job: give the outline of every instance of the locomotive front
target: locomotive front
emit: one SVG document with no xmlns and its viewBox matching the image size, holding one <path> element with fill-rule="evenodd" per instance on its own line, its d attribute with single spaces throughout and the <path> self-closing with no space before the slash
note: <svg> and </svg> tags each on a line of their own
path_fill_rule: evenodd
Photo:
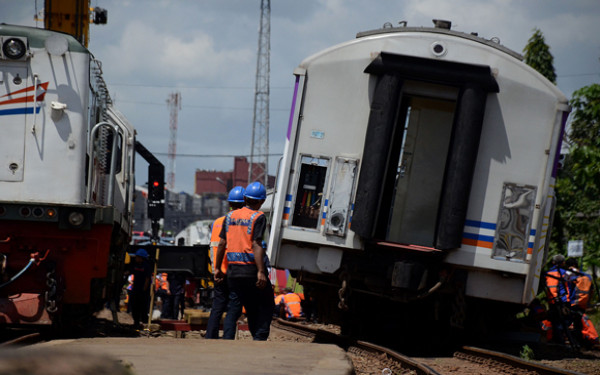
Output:
<svg viewBox="0 0 600 375">
<path fill-rule="evenodd" d="M 131 212 L 134 130 L 113 107 L 100 74 L 100 65 L 82 45 L 69 35 L 27 27 L 0 25 L 0 41 L 2 48 L 0 55 L 0 119 L 2 123 L 0 130 L 0 255 L 2 262 L 0 288 L 0 320 L 6 324 L 47 324 L 57 320 L 65 313 L 76 311 L 87 315 L 117 290 L 121 283 L 119 272 L 131 229 Z"/>
</svg>

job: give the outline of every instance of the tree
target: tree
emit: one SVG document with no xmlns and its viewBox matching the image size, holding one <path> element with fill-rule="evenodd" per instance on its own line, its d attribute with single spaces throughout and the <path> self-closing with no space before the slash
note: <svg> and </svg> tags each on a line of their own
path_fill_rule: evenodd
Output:
<svg viewBox="0 0 600 375">
<path fill-rule="evenodd" d="M 575 91 L 571 100 L 572 111 L 566 140 L 569 150 L 563 169 L 559 172 L 556 188 L 557 204 L 551 244 L 553 253 L 565 253 L 566 243 L 569 239 L 582 239 L 584 243 L 584 264 L 595 271 L 595 267 L 600 267 L 600 84 L 593 84 Z"/>
<path fill-rule="evenodd" d="M 568 139 L 570 146 L 576 145 L 580 147 L 585 146 L 600 148 L 600 84 L 592 84 L 592 85 L 584 87 L 574 92 L 570 104 L 572 108 L 572 115 L 571 128 Z"/>
<path fill-rule="evenodd" d="M 556 84 L 556 75 L 553 63 L 553 57 L 541 31 L 537 28 L 534 28 L 534 33 L 523 50 L 524 54 L 524 62 L 535 69 L 553 83 Z"/>
</svg>

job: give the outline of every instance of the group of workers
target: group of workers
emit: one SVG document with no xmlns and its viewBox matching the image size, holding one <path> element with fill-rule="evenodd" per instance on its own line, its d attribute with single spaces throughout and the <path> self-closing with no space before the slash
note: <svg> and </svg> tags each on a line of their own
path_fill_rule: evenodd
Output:
<svg viewBox="0 0 600 375">
<path fill-rule="evenodd" d="M 583 345 L 587 347 L 599 346 L 599 337 L 593 324 L 585 312 L 589 305 L 593 285 L 591 276 L 580 271 L 577 266 L 577 261 L 572 258 L 565 260 L 564 255 L 555 255 L 552 259 L 552 265 L 546 274 L 546 284 L 549 306 L 547 319 L 542 321 L 542 328 L 546 333 L 547 338 L 554 342 L 562 344 L 568 341 L 570 345 L 575 346 Z"/>
<path fill-rule="evenodd" d="M 237 186 L 228 193 L 229 213 L 213 222 L 211 237 L 210 254 L 215 283 L 213 302 L 207 326 L 206 339 L 218 339 L 221 317 L 226 313 L 223 325 L 223 339 L 234 339 L 238 321 L 243 309 L 247 318 L 249 330 L 254 340 L 267 340 L 275 306 L 273 290 L 267 274 L 268 260 L 265 250 L 263 238 L 267 223 L 264 213 L 259 210 L 266 198 L 266 189 L 260 182 L 254 182 L 245 187 Z M 141 323 L 147 319 L 152 273 L 151 265 L 147 251 L 140 248 L 135 255 L 135 259 L 130 266 L 130 284 L 128 288 L 130 310 L 136 328 L 141 327 Z M 184 293 L 185 279 L 176 273 L 158 274 L 155 281 L 156 294 L 163 302 L 161 318 L 177 319 L 184 302 Z"/>
<path fill-rule="evenodd" d="M 129 263 L 129 268 L 126 272 L 128 281 L 126 302 L 127 306 L 127 312 L 131 314 L 134 321 L 134 326 L 137 330 L 142 328 L 142 322 L 148 321 L 148 315 L 150 304 L 150 289 L 154 284 L 155 297 L 160 298 L 161 306 L 161 319 L 179 319 L 183 314 L 185 307 L 186 283 L 187 285 L 186 275 L 181 272 L 173 272 L 156 274 L 154 283 L 152 283 L 153 266 L 148 253 L 145 249 L 137 249 L 133 262 Z"/>
<path fill-rule="evenodd" d="M 230 210 L 226 216 L 217 219 L 213 224 L 211 235 L 211 257 L 215 282 L 213 303 L 207 326 L 206 339 L 218 339 L 220 322 L 224 312 L 227 312 L 223 324 L 223 339 L 234 339 L 238 320 L 244 308 L 249 330 L 254 340 L 264 341 L 268 339 L 274 306 L 273 289 L 268 277 L 267 269 L 268 261 L 263 244 L 263 238 L 267 223 L 264 213 L 259 211 L 266 198 L 266 189 L 260 182 L 253 182 L 246 187 L 236 186 L 229 192 L 228 199 Z"/>
</svg>

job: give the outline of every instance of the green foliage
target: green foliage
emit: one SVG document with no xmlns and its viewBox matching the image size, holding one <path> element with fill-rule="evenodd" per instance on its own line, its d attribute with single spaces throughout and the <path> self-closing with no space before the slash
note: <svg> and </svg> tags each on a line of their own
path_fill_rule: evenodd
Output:
<svg viewBox="0 0 600 375">
<path fill-rule="evenodd" d="M 584 87 L 574 92 L 570 103 L 573 112 L 571 124 L 571 129 L 568 140 L 571 145 L 588 146 L 596 148 L 600 147 L 600 84 L 592 84 L 592 85 Z"/>
<path fill-rule="evenodd" d="M 584 269 L 593 270 L 600 265 L 600 85 L 593 84 L 575 91 L 571 102 L 572 110 L 566 142 L 569 146 L 569 152 L 565 161 L 564 168 L 560 171 L 556 185 L 557 204 L 552 232 L 551 253 L 557 253 L 566 254 L 566 245 L 568 240 L 580 239 L 584 241 Z"/>
<path fill-rule="evenodd" d="M 556 75 L 553 63 L 553 57 L 541 31 L 535 27 L 534 33 L 523 50 L 524 54 L 524 62 L 536 70 L 543 75 L 550 81 L 556 85 Z"/>
<path fill-rule="evenodd" d="M 595 310 L 591 312 L 590 311 L 586 312 L 586 313 L 596 328 L 600 327 L 600 311 L 596 310 Z"/>
<path fill-rule="evenodd" d="M 535 358 L 533 350 L 527 345 L 525 345 L 522 348 L 521 352 L 520 350 L 520 358 L 527 360 L 532 360 Z"/>
</svg>

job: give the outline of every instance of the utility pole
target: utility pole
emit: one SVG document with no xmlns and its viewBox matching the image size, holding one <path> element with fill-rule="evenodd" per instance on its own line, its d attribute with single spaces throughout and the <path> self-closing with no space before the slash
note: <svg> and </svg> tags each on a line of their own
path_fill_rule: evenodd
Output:
<svg viewBox="0 0 600 375">
<path fill-rule="evenodd" d="M 175 186 L 175 169 L 176 149 L 178 121 L 178 113 L 181 108 L 181 94 L 177 92 L 169 95 L 168 99 L 166 100 L 170 113 L 170 134 L 168 150 L 169 165 L 167 183 L 169 189 L 174 190 Z"/>
<path fill-rule="evenodd" d="M 269 101 L 270 49 L 270 0 L 261 0 L 261 11 L 259 32 L 255 89 L 254 108 L 251 151 L 249 170 L 249 182 L 258 181 L 267 186 L 268 182 L 268 164 L 269 142 Z"/>
</svg>

